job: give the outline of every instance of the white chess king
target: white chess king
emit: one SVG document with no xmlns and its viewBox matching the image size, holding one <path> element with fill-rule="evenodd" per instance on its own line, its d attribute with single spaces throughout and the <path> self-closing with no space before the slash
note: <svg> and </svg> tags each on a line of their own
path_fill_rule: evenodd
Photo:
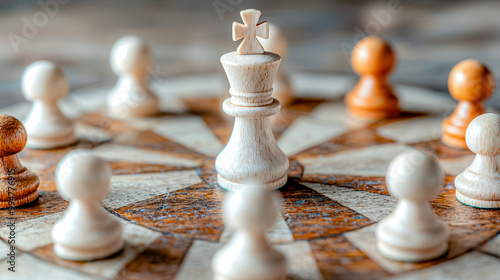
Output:
<svg viewBox="0 0 500 280">
<path fill-rule="evenodd" d="M 268 189 L 278 189 L 286 183 L 289 164 L 288 159 L 278 146 L 272 132 L 269 117 L 278 113 L 280 109 L 280 102 L 271 96 L 273 92 L 273 84 L 281 59 L 279 55 L 265 51 L 255 36 L 267 38 L 269 30 L 267 22 L 257 24 L 261 11 L 250 9 L 241 12 L 241 16 L 245 24 L 233 23 L 233 41 L 243 39 L 236 52 L 227 53 L 220 58 L 229 81 L 231 98 L 227 99 L 223 104 L 223 110 L 228 114 L 235 117 L 235 121 L 233 131 L 228 143 L 218 156 L 215 164 L 218 175 L 218 183 L 223 189 L 234 190 L 241 187 L 243 182 L 250 181 L 256 181 L 262 184 Z"/>
</svg>

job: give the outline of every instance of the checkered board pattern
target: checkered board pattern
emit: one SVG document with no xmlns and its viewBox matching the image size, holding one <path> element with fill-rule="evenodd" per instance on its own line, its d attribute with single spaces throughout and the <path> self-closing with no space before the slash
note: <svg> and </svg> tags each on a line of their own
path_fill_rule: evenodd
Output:
<svg viewBox="0 0 500 280">
<path fill-rule="evenodd" d="M 401 117 L 376 122 L 364 122 L 347 116 L 342 96 L 356 83 L 352 77 L 301 74 L 291 76 L 296 100 L 271 120 L 279 146 L 290 158 L 289 182 L 280 189 L 283 199 L 282 214 L 267 234 L 270 241 L 285 254 L 289 262 L 288 279 L 500 279 L 500 218 L 498 211 L 474 209 L 456 201 L 453 180 L 473 159 L 473 153 L 450 149 L 439 142 L 441 120 L 454 109 L 455 103 L 448 96 L 425 89 L 403 86 L 395 86 L 404 113 Z M 61 103 L 62 110 L 77 121 L 78 144 L 67 148 L 46 151 L 25 149 L 20 155 L 21 162 L 41 176 L 40 198 L 34 203 L 15 210 L 17 255 L 16 273 L 8 272 L 6 239 L 10 231 L 5 225 L 6 211 L 1 211 L 0 246 L 0 279 L 83 279 L 212 279 L 211 258 L 231 236 L 231 229 L 225 228 L 221 215 L 221 204 L 226 192 L 217 186 L 214 159 L 230 137 L 233 120 L 221 111 L 222 100 L 228 97 L 228 85 L 223 74 L 175 77 L 155 85 L 155 91 L 160 96 L 164 114 L 155 118 L 126 121 L 111 120 L 105 113 L 105 98 L 111 87 L 101 87 L 72 94 Z M 412 149 L 422 150 L 436 157 L 446 172 L 446 184 L 442 192 L 432 200 L 433 210 L 451 228 L 450 251 L 442 258 L 426 263 L 404 263 L 386 259 L 376 251 L 374 230 L 378 222 L 391 212 L 398 201 L 386 191 L 385 172 L 389 163 L 397 154 Z M 68 204 L 57 193 L 54 181 L 55 167 L 63 155 L 77 148 L 92 149 L 95 154 L 110 163 L 113 173 L 109 195 L 102 201 L 106 209 L 122 221 L 126 248 L 121 253 L 104 260 L 89 262 L 73 262 L 60 259 L 54 255 L 50 233 L 55 222 L 61 218 Z M 21 103 L 0 110 L 21 119 L 30 107 L 29 103 Z"/>
</svg>

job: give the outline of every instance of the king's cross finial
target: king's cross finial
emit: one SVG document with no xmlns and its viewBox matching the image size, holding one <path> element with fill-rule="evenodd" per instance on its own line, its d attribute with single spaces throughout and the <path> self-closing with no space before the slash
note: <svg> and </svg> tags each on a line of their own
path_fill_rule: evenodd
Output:
<svg viewBox="0 0 500 280">
<path fill-rule="evenodd" d="M 258 36 L 267 40 L 269 36 L 269 27 L 268 23 L 264 21 L 264 22 L 257 24 L 261 14 L 260 10 L 250 9 L 239 12 L 243 20 L 244 24 L 236 22 L 233 23 L 233 41 L 237 41 L 243 38 L 243 40 L 240 44 L 237 50 L 237 54 L 241 55 L 254 54 L 264 54 L 264 49 L 256 37 Z"/>
</svg>

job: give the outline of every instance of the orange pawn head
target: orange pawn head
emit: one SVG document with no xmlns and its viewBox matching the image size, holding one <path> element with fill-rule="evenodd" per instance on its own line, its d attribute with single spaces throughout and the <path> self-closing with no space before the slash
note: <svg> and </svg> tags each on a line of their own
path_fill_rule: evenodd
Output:
<svg viewBox="0 0 500 280">
<path fill-rule="evenodd" d="M 485 112 L 483 102 L 490 97 L 494 89 L 495 82 L 493 74 L 487 67 L 476 60 L 468 59 L 457 64 L 450 73 L 448 81 L 448 87 L 451 94 L 454 99 L 458 100 L 458 104 L 453 113 L 443 121 L 442 126 L 443 133 L 442 138 L 442 142 L 448 146 L 461 149 L 467 149 L 467 145 L 465 139 L 465 135 L 467 127 L 472 120 Z"/>
</svg>

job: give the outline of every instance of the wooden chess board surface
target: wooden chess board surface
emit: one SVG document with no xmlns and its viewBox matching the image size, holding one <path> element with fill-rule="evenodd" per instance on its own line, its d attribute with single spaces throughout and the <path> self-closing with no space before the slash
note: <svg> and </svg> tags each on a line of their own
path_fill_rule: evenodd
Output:
<svg viewBox="0 0 500 280">
<path fill-rule="evenodd" d="M 288 279 L 498 279 L 500 272 L 500 219 L 497 211 L 471 208 L 455 200 L 454 177 L 473 161 L 472 152 L 449 149 L 440 142 L 441 120 L 456 106 L 452 99 L 425 89 L 399 85 L 395 87 L 405 113 L 399 117 L 376 122 L 364 122 L 348 116 L 342 98 L 356 81 L 350 77 L 312 74 L 296 74 L 291 77 L 296 100 L 271 120 L 279 146 L 290 158 L 289 182 L 279 190 L 283 198 L 282 214 L 268 234 L 269 239 L 289 260 Z M 0 279 L 211 279 L 211 257 L 231 237 L 231 230 L 224 227 L 220 207 L 226 192 L 217 186 L 214 159 L 229 138 L 232 130 L 232 119 L 221 111 L 221 101 L 229 96 L 226 78 L 218 73 L 172 77 L 155 85 L 156 93 L 160 96 L 164 114 L 154 118 L 126 121 L 113 120 L 106 115 L 104 101 L 112 85 L 83 90 L 70 96 L 61 103 L 62 110 L 77 121 L 78 144 L 66 148 L 46 151 L 25 149 L 20 155 L 21 162 L 37 173 L 41 180 L 39 200 L 15 210 L 17 257 L 16 274 L 7 273 L 6 252 L 10 228 L 0 228 Z M 389 163 L 398 153 L 416 148 L 436 157 L 446 172 L 446 186 L 432 201 L 433 210 L 451 228 L 450 251 L 440 259 L 423 263 L 403 263 L 384 258 L 376 251 L 374 230 L 378 222 L 391 212 L 398 200 L 390 196 L 385 185 L 385 172 Z M 103 201 L 105 208 L 121 220 L 127 245 L 123 252 L 104 260 L 89 262 L 72 262 L 59 259 L 54 255 L 50 232 L 55 222 L 61 218 L 68 204 L 56 191 L 54 173 L 58 161 L 68 152 L 77 148 L 92 149 L 95 154 L 109 162 L 113 171 L 110 193 Z M 0 110 L 21 119 L 31 105 L 19 103 Z M 0 217 L 3 226 L 8 213 L 3 210 Z"/>
</svg>

